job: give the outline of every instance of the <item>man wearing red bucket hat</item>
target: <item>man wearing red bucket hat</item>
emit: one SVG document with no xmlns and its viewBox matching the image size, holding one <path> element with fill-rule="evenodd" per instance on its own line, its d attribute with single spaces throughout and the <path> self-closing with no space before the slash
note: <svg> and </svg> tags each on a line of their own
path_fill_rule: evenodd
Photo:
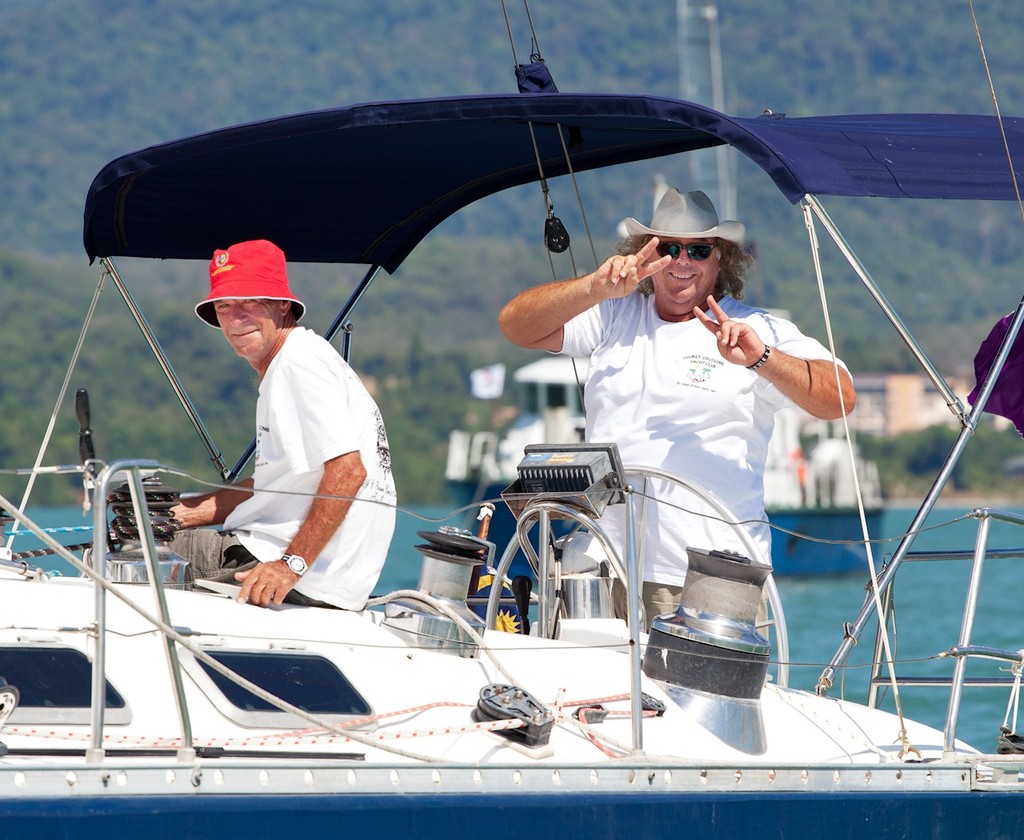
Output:
<svg viewBox="0 0 1024 840">
<path fill-rule="evenodd" d="M 242 584 L 237 600 L 265 606 L 284 602 L 362 609 L 379 577 L 394 528 L 396 498 L 387 437 L 380 411 L 354 372 L 326 340 L 297 324 L 306 307 L 289 289 L 284 252 L 270 241 L 255 239 L 216 251 L 210 264 L 210 294 L 194 308 L 199 318 L 222 331 L 230 346 L 256 370 L 260 378 L 256 410 L 257 441 L 253 476 L 234 487 L 183 500 L 172 510 L 182 527 L 171 543 L 172 550 L 190 560 L 195 578 L 231 576 Z M 221 532 L 199 526 L 223 524 Z"/>
</svg>

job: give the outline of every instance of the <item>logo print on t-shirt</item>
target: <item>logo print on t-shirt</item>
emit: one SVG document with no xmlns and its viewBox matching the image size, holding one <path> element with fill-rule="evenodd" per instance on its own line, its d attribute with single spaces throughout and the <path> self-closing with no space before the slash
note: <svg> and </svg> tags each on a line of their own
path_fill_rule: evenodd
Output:
<svg viewBox="0 0 1024 840">
<path fill-rule="evenodd" d="M 258 425 L 257 428 L 256 442 L 254 456 L 254 466 L 265 466 L 268 462 L 261 455 L 261 445 L 264 434 L 269 434 L 270 430 L 268 426 Z"/>
<path fill-rule="evenodd" d="M 723 364 L 722 360 L 703 355 L 695 355 L 684 358 L 682 362 L 683 375 L 680 384 L 687 385 L 707 390 L 711 390 L 709 382 L 715 369 Z"/>
</svg>

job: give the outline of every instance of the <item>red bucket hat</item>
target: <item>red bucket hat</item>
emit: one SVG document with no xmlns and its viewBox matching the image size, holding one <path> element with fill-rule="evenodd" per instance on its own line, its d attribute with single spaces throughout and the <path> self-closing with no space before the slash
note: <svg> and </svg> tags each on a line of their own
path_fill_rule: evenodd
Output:
<svg viewBox="0 0 1024 840">
<path fill-rule="evenodd" d="M 282 250 L 268 240 L 253 240 L 236 244 L 225 250 L 216 250 L 209 265 L 211 290 L 206 299 L 196 305 L 195 310 L 198 317 L 211 326 L 219 328 L 213 304 L 217 301 L 225 299 L 258 299 L 287 300 L 292 302 L 292 311 L 297 321 L 304 315 L 305 306 L 290 290 L 287 277 L 285 256 Z"/>
</svg>

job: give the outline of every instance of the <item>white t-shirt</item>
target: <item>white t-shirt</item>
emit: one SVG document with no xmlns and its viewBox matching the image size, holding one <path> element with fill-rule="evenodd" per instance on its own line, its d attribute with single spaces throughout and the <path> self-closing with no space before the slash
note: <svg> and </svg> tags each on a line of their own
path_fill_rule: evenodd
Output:
<svg viewBox="0 0 1024 840">
<path fill-rule="evenodd" d="M 241 543 L 263 563 L 279 559 L 304 520 L 323 474 L 324 462 L 357 450 L 368 475 L 340 527 L 318 558 L 305 558 L 311 566 L 294 588 L 302 594 L 347 609 L 362 609 L 380 575 L 394 530 L 396 494 L 392 476 L 389 445 L 380 411 L 355 373 L 327 341 L 306 328 L 293 328 L 260 382 L 256 410 L 255 493 L 228 516 L 223 528 L 236 532 Z"/>
<path fill-rule="evenodd" d="M 696 319 L 677 323 L 665 321 L 657 313 L 653 297 L 636 294 L 603 302 L 565 324 L 562 354 L 591 356 L 585 393 L 587 441 L 617 443 L 624 466 L 660 468 L 709 490 L 746 528 L 763 555 L 752 559 L 769 564 L 771 537 L 764 508 L 764 468 L 776 411 L 793 403 L 763 376 L 722 359 L 715 336 Z M 750 555 L 740 538 L 712 507 L 673 484 L 656 479 L 647 490 L 659 500 L 647 502 L 647 530 L 638 534 L 644 565 L 643 580 L 682 586 L 687 566 L 686 547 L 736 551 Z M 767 344 L 799 358 L 831 360 L 832 356 L 818 341 L 804 335 L 790 322 L 727 297 L 719 303 L 730 318 L 750 324 Z M 617 546 L 623 546 L 625 505 L 610 506 L 600 523 Z M 638 515 L 643 499 L 635 499 Z"/>
</svg>

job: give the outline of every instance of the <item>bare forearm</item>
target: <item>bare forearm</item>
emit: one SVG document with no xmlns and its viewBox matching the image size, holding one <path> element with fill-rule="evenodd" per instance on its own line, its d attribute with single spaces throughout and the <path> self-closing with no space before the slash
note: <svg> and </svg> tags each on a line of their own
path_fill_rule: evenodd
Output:
<svg viewBox="0 0 1024 840">
<path fill-rule="evenodd" d="M 365 480 L 366 472 L 358 452 L 351 452 L 324 463 L 324 472 L 306 517 L 284 553 L 302 556 L 310 567 L 340 526 L 352 506 L 353 500 Z M 281 604 L 301 578 L 280 560 L 258 564 L 251 569 L 236 574 L 236 579 L 242 583 L 237 600 L 244 603 L 248 600 L 257 605 Z"/>
<path fill-rule="evenodd" d="M 850 376 L 844 369 L 839 368 L 839 384 L 836 378 L 836 370 L 832 363 L 822 360 L 806 360 L 788 355 L 774 348 L 769 359 L 758 371 L 796 404 L 816 418 L 829 420 L 836 419 L 850 413 L 856 405 L 857 396 Z"/>
<path fill-rule="evenodd" d="M 339 528 L 352 506 L 353 500 L 365 481 L 366 472 L 358 452 L 351 452 L 325 463 L 323 476 L 306 517 L 287 549 L 287 553 L 301 555 L 311 565 Z"/>
<path fill-rule="evenodd" d="M 623 297 L 633 292 L 639 282 L 667 265 L 670 261 L 669 257 L 660 258 L 656 256 L 657 238 L 653 238 L 635 254 L 611 256 L 592 273 L 572 279 L 536 286 L 519 294 L 504 307 L 499 316 L 499 326 L 508 340 L 522 347 L 560 352 L 563 342 L 563 327 L 568 321 L 606 299 Z"/>
<path fill-rule="evenodd" d="M 245 479 L 235 488 L 222 488 L 214 492 L 198 496 L 181 499 L 172 510 L 172 515 L 185 528 L 191 528 L 222 524 L 230 513 L 240 504 L 252 496 L 252 479 Z"/>
<path fill-rule="evenodd" d="M 776 348 L 770 348 L 757 332 L 747 323 L 730 319 L 716 300 L 709 296 L 707 300 L 707 313 L 698 306 L 693 311 L 695 316 L 708 330 L 716 335 L 719 351 L 728 362 L 750 368 L 755 364 L 757 374 L 767 379 L 802 409 L 820 419 L 836 419 L 852 411 L 856 403 L 856 393 L 849 373 L 825 360 L 806 360 L 792 356 Z"/>
<path fill-rule="evenodd" d="M 547 284 L 528 289 L 514 298 L 504 307 L 499 315 L 499 326 L 506 338 L 513 343 L 531 349 L 543 349 L 556 352 L 561 350 L 563 339 L 563 327 L 569 320 L 597 304 L 601 298 L 594 294 L 586 276 Z"/>
</svg>

